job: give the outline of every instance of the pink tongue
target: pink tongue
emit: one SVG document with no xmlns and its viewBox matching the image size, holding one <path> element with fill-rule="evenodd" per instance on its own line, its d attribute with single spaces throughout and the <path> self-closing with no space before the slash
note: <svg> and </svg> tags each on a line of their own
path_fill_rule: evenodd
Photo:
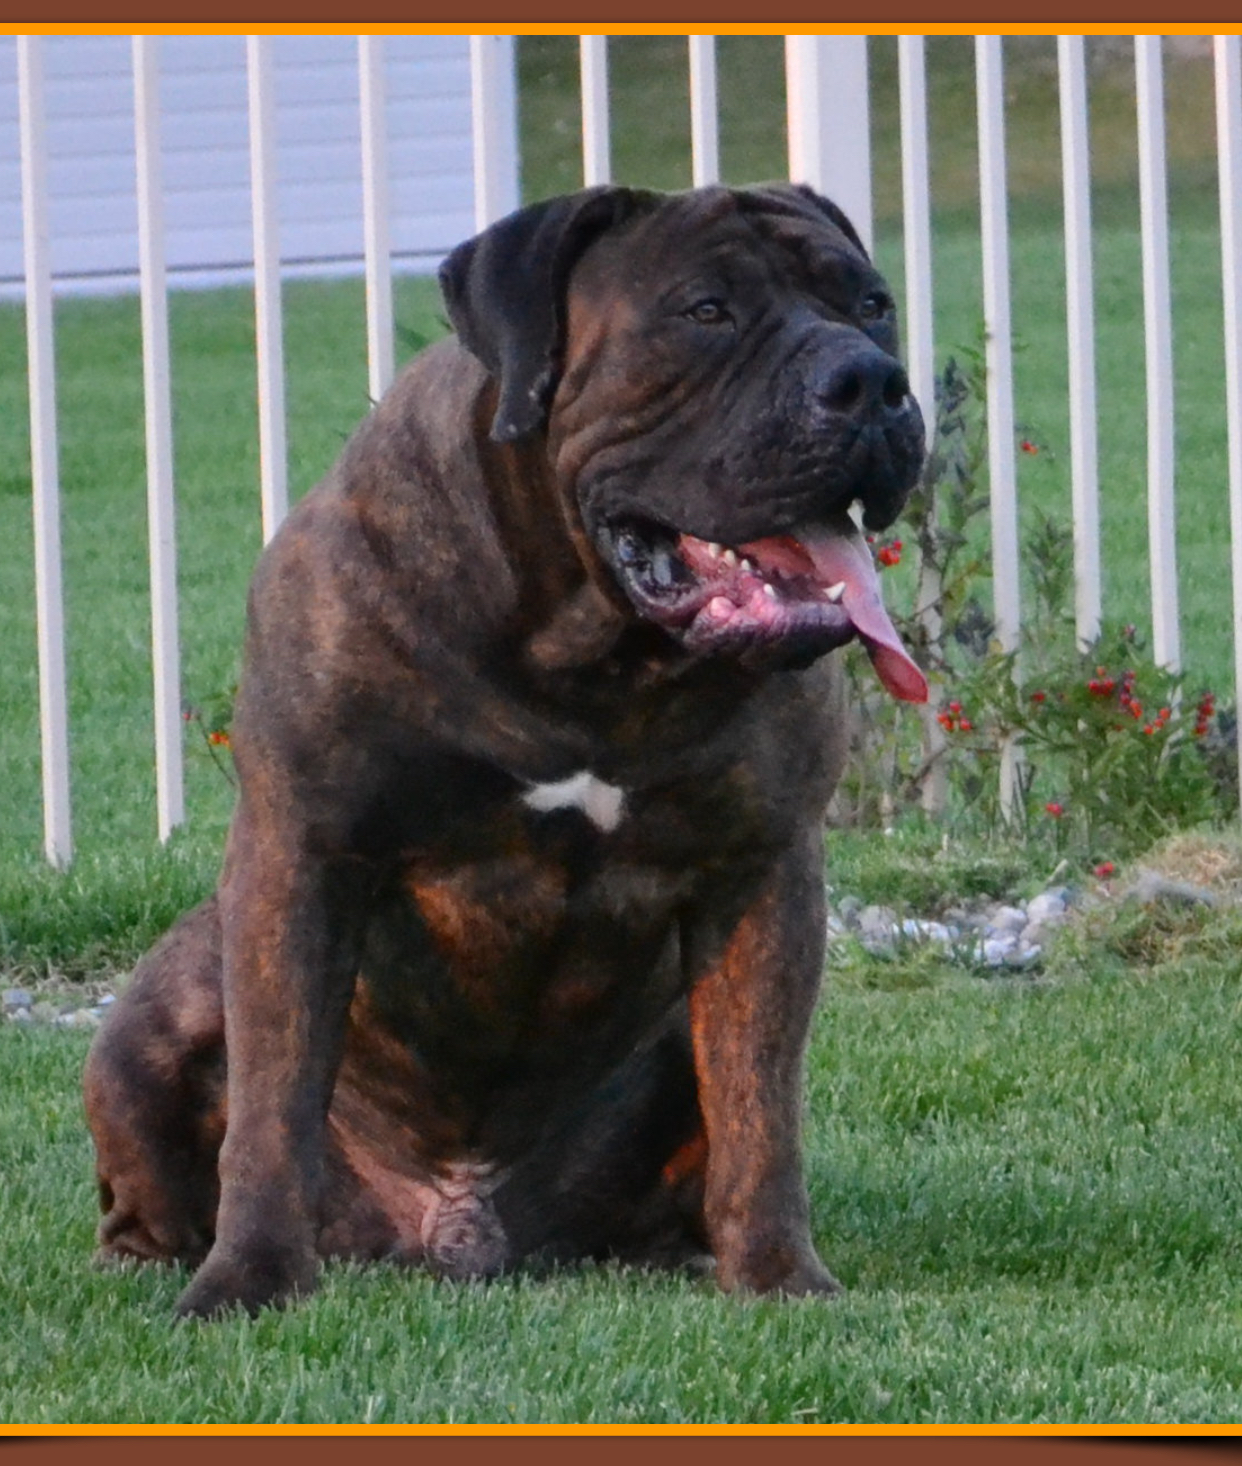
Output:
<svg viewBox="0 0 1242 1466">
<path fill-rule="evenodd" d="M 883 604 L 879 583 L 870 551 L 851 519 L 842 515 L 819 532 L 800 533 L 798 539 L 815 565 L 816 579 L 825 587 L 845 582 L 843 604 L 885 688 L 896 698 L 917 703 L 927 702 L 929 691 L 925 675 L 906 651 Z"/>
</svg>

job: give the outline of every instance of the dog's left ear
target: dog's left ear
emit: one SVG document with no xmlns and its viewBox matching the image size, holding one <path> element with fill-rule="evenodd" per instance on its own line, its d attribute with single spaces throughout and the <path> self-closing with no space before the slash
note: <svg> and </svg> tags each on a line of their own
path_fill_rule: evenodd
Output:
<svg viewBox="0 0 1242 1466">
<path fill-rule="evenodd" d="M 439 279 L 450 320 L 462 344 L 481 361 L 499 384 L 499 403 L 490 433 L 493 441 L 512 442 L 542 428 L 559 370 L 565 324 L 565 297 L 570 271 L 593 240 L 635 214 L 652 195 L 626 188 L 602 186 L 536 204 L 513 213 L 453 250 L 440 268 Z"/>
</svg>

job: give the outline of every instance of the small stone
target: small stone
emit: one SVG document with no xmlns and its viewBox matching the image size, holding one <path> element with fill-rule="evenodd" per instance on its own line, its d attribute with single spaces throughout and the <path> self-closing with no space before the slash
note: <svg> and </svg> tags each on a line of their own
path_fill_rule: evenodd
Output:
<svg viewBox="0 0 1242 1466">
<path fill-rule="evenodd" d="M 946 925 L 937 921 L 908 918 L 902 921 L 900 929 L 903 935 L 919 940 L 930 942 L 948 943 L 954 940 L 957 934 Z"/>
<path fill-rule="evenodd" d="M 33 1005 L 32 995 L 26 989 L 15 988 L 4 991 L 0 998 L 0 1005 L 6 1013 L 30 1010 Z"/>
<path fill-rule="evenodd" d="M 32 1020 L 32 1015 L 29 1008 L 18 1008 L 7 1012 L 6 1016 L 8 1021 L 18 1023 L 30 1023 Z"/>
<path fill-rule="evenodd" d="M 986 937 L 975 949 L 976 960 L 981 960 L 988 966 L 1002 966 L 1010 955 L 1018 951 L 1018 942 L 1015 934 L 1010 933 L 1003 936 Z"/>
<path fill-rule="evenodd" d="M 863 910 L 863 903 L 857 896 L 846 896 L 836 903 L 836 914 L 847 929 L 854 930 L 858 928 L 860 916 Z"/>
<path fill-rule="evenodd" d="M 1028 925 L 1028 917 L 1025 911 L 1015 906 L 1001 905 L 989 914 L 986 931 L 990 934 L 1000 935 L 1006 933 L 1016 933 L 1021 931 Z"/>
<path fill-rule="evenodd" d="M 859 915 L 858 928 L 860 939 L 869 951 L 887 951 L 891 946 L 899 929 L 895 914 L 890 908 L 874 905 L 865 908 Z"/>
<path fill-rule="evenodd" d="M 99 1026 L 100 1018 L 87 1009 L 80 1009 L 59 1015 L 56 1021 L 57 1026 L 72 1030 L 93 1030 Z"/>
<path fill-rule="evenodd" d="M 1034 897 L 1029 903 L 1027 909 L 1028 925 L 1054 925 L 1065 920 L 1068 914 L 1069 906 L 1064 894 L 1056 890 L 1047 890 Z"/>
<path fill-rule="evenodd" d="M 105 1009 L 111 1006 L 116 1000 L 115 994 L 108 993 L 103 995 L 95 1006 L 100 1009 Z"/>
</svg>

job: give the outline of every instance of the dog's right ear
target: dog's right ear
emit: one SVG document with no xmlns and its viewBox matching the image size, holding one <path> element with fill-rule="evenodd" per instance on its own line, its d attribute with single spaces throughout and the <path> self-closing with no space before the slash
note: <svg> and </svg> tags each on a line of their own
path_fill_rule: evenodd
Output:
<svg viewBox="0 0 1242 1466">
<path fill-rule="evenodd" d="M 565 326 L 565 295 L 571 269 L 594 239 L 633 215 L 653 194 L 606 185 L 520 209 L 454 249 L 440 267 L 439 278 L 450 320 L 462 344 L 481 361 L 499 384 L 499 402 L 490 434 L 495 442 L 515 441 L 542 427 L 558 377 Z"/>
</svg>

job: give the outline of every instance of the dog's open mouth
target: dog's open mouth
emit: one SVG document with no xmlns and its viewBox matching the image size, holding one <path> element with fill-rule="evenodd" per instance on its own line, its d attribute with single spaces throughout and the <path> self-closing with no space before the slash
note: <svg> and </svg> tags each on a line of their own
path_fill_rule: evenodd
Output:
<svg viewBox="0 0 1242 1466">
<path fill-rule="evenodd" d="M 842 512 L 819 524 L 733 546 L 710 542 L 648 521 L 629 520 L 611 527 L 606 538 L 617 573 L 639 611 L 671 632 L 691 651 L 736 653 L 769 649 L 792 660 L 808 660 L 857 638 L 863 644 L 883 685 L 894 697 L 913 702 L 925 702 L 929 693 L 925 676 L 906 651 L 884 606 L 871 552 L 851 518 Z"/>
</svg>

